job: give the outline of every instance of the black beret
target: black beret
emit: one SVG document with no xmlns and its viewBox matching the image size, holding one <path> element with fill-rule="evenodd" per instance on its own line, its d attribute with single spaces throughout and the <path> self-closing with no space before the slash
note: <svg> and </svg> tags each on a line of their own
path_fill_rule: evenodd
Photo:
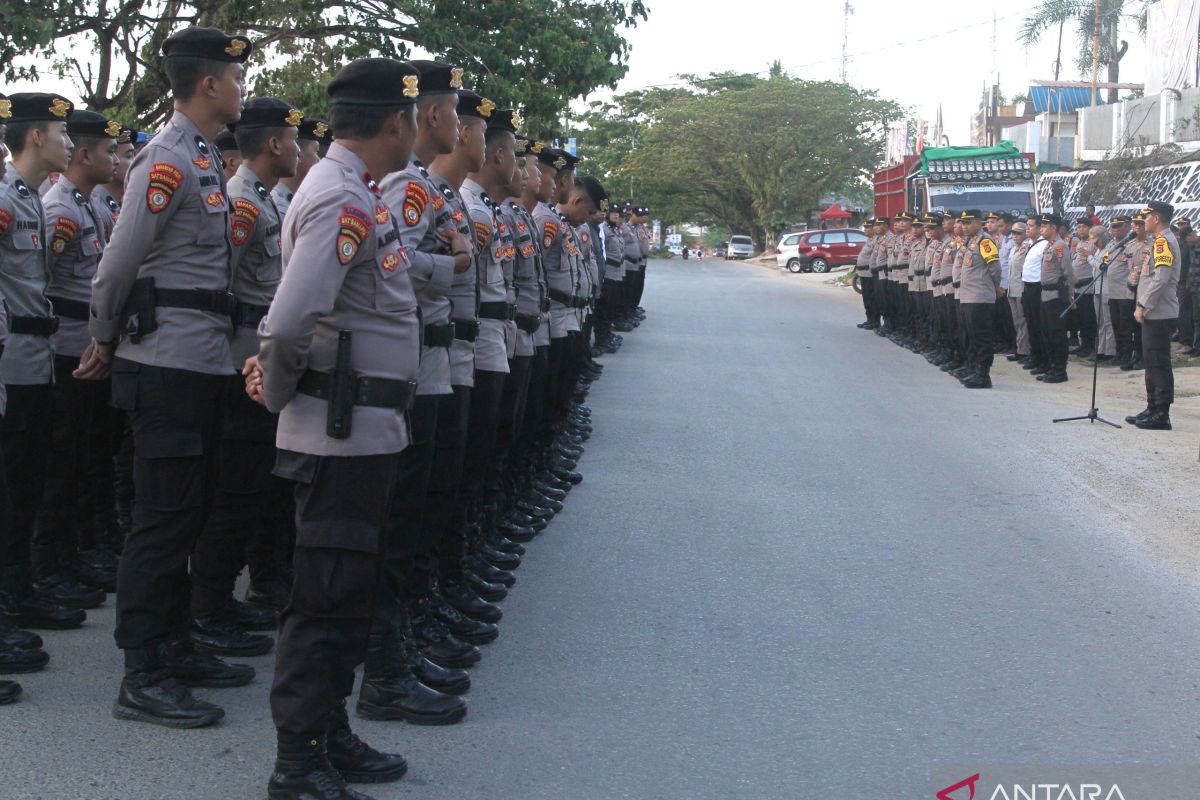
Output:
<svg viewBox="0 0 1200 800">
<path fill-rule="evenodd" d="M 619 200 L 614 202 L 610 202 L 608 209 L 609 214 L 610 213 L 614 212 L 619 213 L 623 213 L 623 205 Z"/>
<path fill-rule="evenodd" d="M 406 62 L 418 70 L 420 79 L 420 90 L 422 94 L 429 95 L 454 93 L 463 88 L 462 77 L 464 70 L 436 60 L 413 60 Z"/>
<path fill-rule="evenodd" d="M 237 122 L 228 124 L 232 131 L 253 128 L 299 127 L 303 119 L 303 113 L 287 102 L 273 97 L 260 97 L 251 99 L 244 104 L 241 116 Z"/>
<path fill-rule="evenodd" d="M 557 170 L 565 169 L 568 165 L 567 154 L 560 149 L 548 146 L 545 146 L 537 153 L 538 161 L 541 164 L 553 167 Z"/>
<path fill-rule="evenodd" d="M 490 129 L 495 128 L 509 131 L 515 135 L 519 129 L 523 122 L 518 112 L 512 109 L 497 109 L 492 112 L 487 122 L 487 127 Z"/>
<path fill-rule="evenodd" d="M 302 141 L 315 141 L 323 143 L 328 143 L 332 142 L 332 135 L 328 123 L 318 118 L 310 118 L 306 117 L 301 123 L 299 127 L 298 139 Z"/>
<path fill-rule="evenodd" d="M 535 139 L 529 139 L 526 144 L 526 154 L 537 156 L 548 146 L 545 143 Z"/>
<path fill-rule="evenodd" d="M 0 124 L 4 124 L 11 116 L 11 102 L 5 94 L 0 93 Z"/>
<path fill-rule="evenodd" d="M 124 130 L 121 124 L 114 120 L 110 120 L 103 115 L 89 110 L 75 110 L 67 120 L 67 130 L 69 135 L 73 137 L 102 138 L 118 139 Z"/>
<path fill-rule="evenodd" d="M 983 219 L 980 211 L 976 209 L 963 210 L 957 218 L 962 221 L 970 221 Z"/>
<path fill-rule="evenodd" d="M 457 111 L 459 117 L 472 117 L 489 120 L 496 109 L 495 102 L 469 90 L 458 90 L 459 101 Z"/>
<path fill-rule="evenodd" d="M 560 167 L 560 169 L 574 169 L 581 159 L 577 156 L 565 150 L 560 150 L 567 163 L 565 167 Z"/>
<path fill-rule="evenodd" d="M 60 95 L 51 93 L 14 93 L 8 97 L 11 115 L 6 121 L 10 123 L 23 123 L 43 121 L 67 121 L 74 108 L 74 104 Z"/>
<path fill-rule="evenodd" d="M 647 216 L 649 213 L 649 208 L 645 206 L 638 206 L 634 211 L 640 216 Z"/>
<path fill-rule="evenodd" d="M 327 86 L 326 91 L 334 104 L 343 104 L 367 106 L 397 106 L 413 104 L 419 95 L 420 79 L 418 70 L 410 65 L 390 58 L 375 57 L 355 60 L 341 68 Z"/>
<path fill-rule="evenodd" d="M 577 183 L 589 197 L 598 210 L 606 210 L 608 206 L 608 195 L 600 181 L 593 177 L 589 176 L 582 176 L 577 179 Z"/>
<path fill-rule="evenodd" d="M 1147 204 L 1147 208 L 1142 212 L 1144 216 L 1152 212 L 1158 214 L 1164 222 L 1170 222 L 1174 214 L 1175 210 L 1172 204 L 1159 201 L 1152 201 Z"/>
<path fill-rule="evenodd" d="M 223 152 L 228 153 L 238 152 L 238 149 L 233 131 L 226 128 L 221 130 L 216 137 L 213 142 L 217 149 Z"/>
<path fill-rule="evenodd" d="M 234 63 L 245 63 L 253 48 L 253 44 L 247 37 L 238 35 L 230 36 L 217 28 L 209 27 L 189 27 L 176 32 L 166 39 L 162 46 L 163 57 L 187 57 Z"/>
</svg>

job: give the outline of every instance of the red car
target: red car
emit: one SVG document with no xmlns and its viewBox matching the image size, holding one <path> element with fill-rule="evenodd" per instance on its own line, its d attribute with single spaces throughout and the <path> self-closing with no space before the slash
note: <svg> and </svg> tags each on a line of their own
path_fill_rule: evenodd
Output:
<svg viewBox="0 0 1200 800">
<path fill-rule="evenodd" d="M 840 228 L 838 229 L 814 230 L 803 233 L 798 244 L 798 269 L 792 271 L 811 271 L 819 273 L 828 272 L 833 266 L 854 265 L 858 255 L 867 239 L 867 235 L 860 229 Z"/>
</svg>

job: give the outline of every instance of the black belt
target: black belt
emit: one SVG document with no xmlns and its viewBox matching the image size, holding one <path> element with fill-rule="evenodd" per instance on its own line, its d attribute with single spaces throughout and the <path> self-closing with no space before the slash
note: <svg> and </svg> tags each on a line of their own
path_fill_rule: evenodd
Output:
<svg viewBox="0 0 1200 800">
<path fill-rule="evenodd" d="M 515 316 L 516 326 L 522 331 L 531 334 L 535 333 L 539 329 L 541 322 L 541 316 L 538 314 L 530 314 L 517 312 Z"/>
<path fill-rule="evenodd" d="M 1074 285 L 1074 288 L 1082 288 L 1089 285 L 1093 282 L 1091 278 L 1086 278 L 1076 282 Z"/>
<path fill-rule="evenodd" d="M 438 347 L 449 348 L 455 338 L 456 324 L 452 322 L 447 323 L 435 324 L 428 324 L 424 326 L 424 345 L 428 347 Z"/>
<path fill-rule="evenodd" d="M 1040 284 L 1042 289 L 1047 291 L 1051 291 L 1056 290 L 1066 285 L 1066 279 L 1061 279 L 1054 283 L 1050 284 L 1044 283 L 1044 282 Z"/>
<path fill-rule="evenodd" d="M 589 297 L 580 295 L 572 296 L 572 300 L 571 307 L 578 309 L 584 309 L 589 307 L 591 302 Z"/>
<path fill-rule="evenodd" d="M 357 378 L 356 383 L 356 392 L 353 405 L 408 410 L 416 395 L 417 383 L 413 381 L 379 378 Z M 331 374 L 308 370 L 301 377 L 297 386 L 298 393 L 328 400 L 332 381 Z"/>
<path fill-rule="evenodd" d="M 960 288 L 961 286 L 961 282 L 959 281 L 953 281 L 953 278 L 952 280 L 952 284 L 955 289 Z"/>
<path fill-rule="evenodd" d="M 267 314 L 269 310 L 269 305 L 258 305 L 246 303 L 236 301 L 234 319 L 238 327 L 257 328 L 259 323 Z"/>
<path fill-rule="evenodd" d="M 155 287 L 154 292 L 154 306 L 194 309 L 233 317 L 237 310 L 237 299 L 232 293 L 224 291 L 193 289 L 164 289 Z"/>
<path fill-rule="evenodd" d="M 13 334 L 28 335 L 43 337 L 50 337 L 58 331 L 60 322 L 57 316 L 40 317 L 34 316 L 10 316 L 8 321 L 9 325 L 9 332 Z"/>
<path fill-rule="evenodd" d="M 479 305 L 479 318 L 486 319 L 506 321 L 513 319 L 515 312 L 515 306 L 511 305 L 506 302 L 497 301 L 495 302 L 484 302 Z"/>
<path fill-rule="evenodd" d="M 470 342 L 474 342 L 478 336 L 479 330 L 479 323 L 475 320 L 454 320 L 454 338 L 460 340 Z"/>
<path fill-rule="evenodd" d="M 565 306 L 572 307 L 574 299 L 572 295 L 563 291 L 555 289 L 549 289 L 548 294 L 549 298 Z"/>
<path fill-rule="evenodd" d="M 923 270 L 914 270 L 914 276 L 924 276 L 928 273 L 927 272 Z"/>
<path fill-rule="evenodd" d="M 606 259 L 606 265 L 613 267 L 621 267 L 624 262 L 618 259 Z"/>
<path fill-rule="evenodd" d="M 86 322 L 89 321 L 89 304 L 83 301 L 71 300 L 64 298 L 47 296 L 53 306 L 56 316 L 73 320 Z"/>
</svg>

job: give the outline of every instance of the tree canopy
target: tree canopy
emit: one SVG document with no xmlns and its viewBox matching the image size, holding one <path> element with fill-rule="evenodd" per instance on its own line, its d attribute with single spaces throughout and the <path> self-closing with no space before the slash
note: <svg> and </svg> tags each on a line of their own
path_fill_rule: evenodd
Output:
<svg viewBox="0 0 1200 800">
<path fill-rule="evenodd" d="M 338 67 L 352 59 L 372 55 L 406 58 L 416 49 L 465 68 L 468 86 L 500 102 L 521 108 L 533 134 L 550 137 L 561 132 L 560 114 L 570 101 L 600 87 L 613 87 L 626 72 L 630 47 L 621 32 L 648 17 L 642 0 L 386 0 L 141 0 L 30 0 L 0 7 L 0 28 L 6 35 L 0 46 L 5 78 L 38 78 L 37 62 L 50 63 L 52 72 L 76 81 L 85 107 L 132 122 L 158 124 L 170 108 L 159 55 L 162 42 L 174 31 L 191 24 L 212 25 L 256 39 L 249 78 L 254 94 L 285 97 L 310 113 L 323 114 L 328 110 L 322 88 Z"/>
<path fill-rule="evenodd" d="M 800 80 L 775 68 L 767 78 L 716 74 L 704 79 L 688 76 L 687 87 L 633 92 L 593 106 L 575 119 L 575 133 L 590 170 L 606 182 L 611 194 L 651 206 L 654 216 L 668 223 L 722 224 L 736 233 L 750 234 L 762 248 L 830 193 L 860 194 L 884 153 L 885 121 L 901 116 L 901 108 L 871 92 L 834 82 Z"/>
</svg>

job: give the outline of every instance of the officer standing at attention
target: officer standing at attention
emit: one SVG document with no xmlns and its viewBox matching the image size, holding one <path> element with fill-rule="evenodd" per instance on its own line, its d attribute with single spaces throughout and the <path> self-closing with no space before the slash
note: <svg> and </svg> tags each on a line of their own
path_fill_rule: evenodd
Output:
<svg viewBox="0 0 1200 800">
<path fill-rule="evenodd" d="M 960 380 L 966 388 L 991 388 L 990 371 L 994 356 L 996 300 L 1000 297 L 1000 276 L 999 247 L 991 235 L 983 231 L 981 214 L 977 209 L 961 212 L 960 218 L 964 223 L 967 238 L 960 276 L 961 287 L 957 295 L 961 305 L 963 322 L 966 327 L 969 344 L 967 363 L 973 373 Z"/>
<path fill-rule="evenodd" d="M 45 490 L 42 495 L 32 549 L 35 584 L 64 605 L 87 608 L 102 604 L 105 591 L 115 591 L 117 561 L 111 553 L 96 554 L 91 562 L 80 553 L 76 526 L 80 508 L 84 504 L 89 521 L 106 509 L 91 506 L 103 497 L 112 502 L 111 488 L 90 485 L 91 447 L 104 447 L 108 422 L 108 384 L 77 379 L 72 375 L 91 340 L 87 327 L 92 278 L 108 238 L 104 223 L 113 219 L 106 209 L 100 214 L 93 203 L 96 187 L 110 181 L 117 167 L 116 151 L 121 125 L 95 112 L 76 110 L 68 120 L 67 131 L 74 145 L 69 166 L 44 196 L 49 241 L 51 278 L 47 293 L 60 324 L 50 343 L 54 346 L 53 429 Z M 112 453 L 106 446 L 104 456 L 111 458 Z"/>
<path fill-rule="evenodd" d="M 292 198 L 311 168 L 320 160 L 319 150 L 332 142 L 332 136 L 327 122 L 317 118 L 306 118 L 299 125 L 298 138 L 300 150 L 299 164 L 294 175 L 281 177 L 271 192 L 271 198 L 281 219 L 285 217 Z"/>
<path fill-rule="evenodd" d="M 1135 320 L 1141 324 L 1147 407 L 1143 412 L 1127 420 L 1141 429 L 1171 430 L 1169 410 L 1174 398 L 1174 386 L 1171 359 L 1171 336 L 1179 315 L 1179 303 L 1176 291 L 1181 261 L 1179 243 L 1170 225 L 1175 209 L 1170 203 L 1153 201 L 1143 211 L 1149 251 L 1137 284 Z"/>
<path fill-rule="evenodd" d="M 255 656 L 268 653 L 274 643 L 270 637 L 246 632 L 274 629 L 274 611 L 262 606 L 237 606 L 233 598 L 234 583 L 246 562 L 247 540 L 272 536 L 276 530 L 268 524 L 275 452 L 276 417 L 246 396 L 241 372 L 247 360 L 258 353 L 257 327 L 268 310 L 282 275 L 280 236 L 282 219 L 270 196 L 279 178 L 296 174 L 300 153 L 296 132 L 304 114 L 283 100 L 267 97 L 247 101 L 239 121 L 232 125 L 242 162 L 227 187 L 232 207 L 231 227 L 233 290 L 238 302 L 233 317 L 232 364 L 224 378 L 219 464 L 215 499 L 204 529 L 196 543 L 192 557 L 193 597 L 193 639 L 198 650 L 216 655 Z M 273 553 L 274 547 L 261 548 Z"/>
<path fill-rule="evenodd" d="M 1071 254 L 1066 242 L 1061 235 L 1066 226 L 1058 214 L 1042 214 L 1041 221 L 1042 235 L 1048 242 L 1042 257 L 1041 274 L 1041 297 L 1042 329 L 1049 361 L 1049 369 L 1043 374 L 1037 376 L 1037 380 L 1048 383 L 1060 383 L 1069 380 L 1066 371 L 1069 345 L 1065 319 L 1061 315 L 1066 308 L 1070 291 L 1070 268 Z"/>
<path fill-rule="evenodd" d="M 171 84 L 175 110 L 170 120 L 130 166 L 122 215 L 97 270 L 93 286 L 90 326 L 93 342 L 81 363 L 77 377 L 102 378 L 112 370 L 112 404 L 129 413 L 135 446 L 133 527 L 127 538 L 118 573 L 116 643 L 125 653 L 125 675 L 113 714 L 119 717 L 176 727 L 198 727 L 214 723 L 225 714 L 218 706 L 195 699 L 186 686 L 228 687 L 249 683 L 255 670 L 194 652 L 190 636 L 191 618 L 188 561 L 214 495 L 224 378 L 233 368 L 229 339 L 235 299 L 230 292 L 230 221 L 225 179 L 210 140 L 227 124 L 239 120 L 244 93 L 244 65 L 252 47 L 249 39 L 195 26 L 172 35 L 163 44 L 166 74 Z"/>
<path fill-rule="evenodd" d="M 860 250 L 856 259 L 856 269 L 862 291 L 862 298 L 866 320 L 858 324 L 858 328 L 869 330 L 875 330 L 879 324 L 879 314 L 875 297 L 875 275 L 870 271 L 874 251 L 881 238 L 877 228 L 877 220 L 869 220 L 864 223 L 864 227 L 868 235 L 868 239 Z"/>
<path fill-rule="evenodd" d="M 888 269 L 888 256 L 895 235 L 890 230 L 891 218 L 880 216 L 875 221 L 876 243 L 873 250 L 869 270 L 874 281 L 874 289 L 875 303 L 879 314 L 883 321 L 881 325 L 874 328 L 876 335 L 883 336 L 890 332 L 892 319 Z"/>
<path fill-rule="evenodd" d="M 278 756 L 267 790 L 271 800 L 362 800 L 345 782 L 381 782 L 399 779 L 408 767 L 402 757 L 375 752 L 350 731 L 344 704 L 366 645 L 380 561 L 381 537 L 400 453 L 409 444 L 407 417 L 417 386 L 420 336 L 418 304 L 408 275 L 409 259 L 398 238 L 397 223 L 376 181 L 407 166 L 416 132 L 415 102 L 419 94 L 419 72 L 409 65 L 382 57 L 354 61 L 341 69 L 329 84 L 335 142 L 293 198 L 283 229 L 284 276 L 259 331 L 261 350 L 246 366 L 247 392 L 279 415 L 276 474 L 296 482 L 295 576 L 291 598 L 281 615 L 271 710 L 278 737 Z"/>
<path fill-rule="evenodd" d="M 0 440 L 12 509 L 11 518 L 0 527 L 0 605 L 10 621 L 23 627 L 61 629 L 78 627 L 86 616 L 77 603 L 67 607 L 52 581 L 35 588 L 31 583 L 31 540 L 44 489 L 52 426 L 51 404 L 55 362 L 52 338 L 60 325 L 45 294 L 51 278 L 50 221 L 36 190 L 52 172 L 66 171 L 72 144 L 66 126 L 73 104 L 56 94 L 18 93 L 10 96 L 11 114 L 6 127 L 6 144 L 13 157 L 0 188 L 0 296 L 4 303 L 8 334 L 0 351 L 0 379 L 7 391 L 7 407 L 0 425 Z"/>
</svg>

